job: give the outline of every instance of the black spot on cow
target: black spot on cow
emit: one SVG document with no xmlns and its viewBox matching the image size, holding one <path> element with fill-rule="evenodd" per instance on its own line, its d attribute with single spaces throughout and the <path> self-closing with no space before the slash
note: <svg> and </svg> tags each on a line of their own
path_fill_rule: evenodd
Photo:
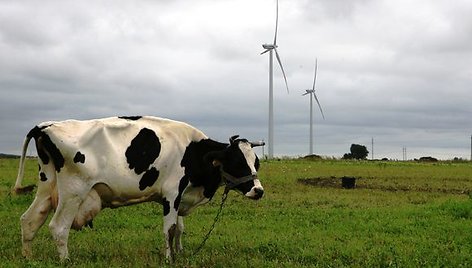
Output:
<svg viewBox="0 0 472 268">
<path fill-rule="evenodd" d="M 49 162 L 49 157 L 46 152 L 46 151 L 39 147 L 38 144 L 36 144 L 38 156 L 41 160 L 43 164 L 47 165 Z"/>
<path fill-rule="evenodd" d="M 189 179 L 187 175 L 184 175 L 184 177 L 182 177 L 179 183 L 178 194 L 178 195 L 174 202 L 174 209 L 177 211 L 180 205 L 182 194 L 185 189 L 187 186 L 189 182 Z"/>
<path fill-rule="evenodd" d="M 180 165 L 185 168 L 185 174 L 184 178 L 192 183 L 192 186 L 197 187 L 204 186 L 204 196 L 211 199 L 213 197 L 221 182 L 221 177 L 219 168 L 213 166 L 210 160 L 205 157 L 209 152 L 224 150 L 229 144 L 220 143 L 209 139 L 203 139 L 197 142 L 191 142 L 187 147 Z M 180 204 L 180 200 L 178 200 L 178 205 Z"/>
<path fill-rule="evenodd" d="M 154 167 L 152 167 L 152 168 L 146 171 L 142 177 L 139 183 L 139 188 L 141 191 L 145 189 L 147 187 L 151 187 L 157 180 L 159 175 L 159 171 Z"/>
<path fill-rule="evenodd" d="M 42 163 L 46 164 L 46 166 L 49 162 L 49 156 L 39 143 L 39 139 L 44 135 L 42 131 L 45 127 L 40 127 L 36 126 L 32 129 L 31 129 L 27 135 L 27 138 L 34 138 L 35 140 L 38 156 L 41 159 Z"/>
<path fill-rule="evenodd" d="M 35 139 L 36 146 L 39 157 L 44 164 L 48 164 L 51 156 L 56 171 L 59 172 L 64 165 L 64 158 L 63 156 L 57 147 L 52 141 L 48 135 L 43 131 L 45 129 L 50 126 L 44 126 L 40 127 L 36 126 L 27 134 L 27 137 Z"/>
<path fill-rule="evenodd" d="M 142 116 L 121 116 L 118 118 L 122 119 L 136 121 L 142 118 Z"/>
<path fill-rule="evenodd" d="M 81 164 L 85 163 L 85 156 L 86 155 L 82 154 L 79 150 L 74 157 L 73 161 L 75 162 L 73 163 L 83 163 Z"/>
<path fill-rule="evenodd" d="M 47 177 L 45 173 L 41 172 L 40 173 L 40 180 L 44 182 L 47 181 L 48 178 Z"/>
<path fill-rule="evenodd" d="M 163 215 L 165 216 L 169 214 L 170 212 L 170 203 L 165 197 L 162 202 L 163 206 Z"/>
<path fill-rule="evenodd" d="M 35 138 L 39 137 L 43 134 L 42 130 L 50 126 L 51 125 L 47 125 L 43 126 L 40 126 L 42 127 L 36 126 L 32 129 L 31 129 L 27 135 L 28 138 Z"/>
<path fill-rule="evenodd" d="M 150 165 L 156 160 L 159 155 L 161 149 L 161 145 L 159 139 L 154 131 L 147 128 L 143 128 L 131 142 L 130 146 L 127 149 L 125 155 L 130 169 L 134 169 L 135 173 L 139 175 L 140 174 L 147 170 Z"/>
</svg>

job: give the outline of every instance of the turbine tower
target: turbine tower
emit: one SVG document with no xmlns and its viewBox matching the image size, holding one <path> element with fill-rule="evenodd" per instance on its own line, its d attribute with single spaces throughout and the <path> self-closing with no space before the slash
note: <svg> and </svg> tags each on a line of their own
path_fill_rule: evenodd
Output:
<svg viewBox="0 0 472 268">
<path fill-rule="evenodd" d="M 274 128 L 273 107 L 273 52 L 275 52 L 276 58 L 282 72 L 288 94 L 289 91 L 286 77 L 281 61 L 280 57 L 277 50 L 277 42 L 278 20 L 278 0 L 276 2 L 276 19 L 274 40 L 272 44 L 263 44 L 262 46 L 265 50 L 261 54 L 261 55 L 269 52 L 269 112 L 268 147 L 268 158 L 273 158 L 274 150 Z"/>
<path fill-rule="evenodd" d="M 308 95 L 309 93 L 310 97 L 310 143 L 309 154 L 312 155 L 313 153 L 313 98 L 315 99 L 317 103 L 321 113 L 321 114 L 324 120 L 325 119 L 324 114 L 319 101 L 316 95 L 315 88 L 317 73 L 317 59 L 315 59 L 315 67 L 313 84 L 312 89 L 307 89 L 306 91 L 302 96 Z"/>
</svg>

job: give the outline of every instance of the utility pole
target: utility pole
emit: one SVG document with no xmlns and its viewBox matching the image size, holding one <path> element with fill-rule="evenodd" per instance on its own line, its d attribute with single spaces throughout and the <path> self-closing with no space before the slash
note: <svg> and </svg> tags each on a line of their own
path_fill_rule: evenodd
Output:
<svg viewBox="0 0 472 268">
<path fill-rule="evenodd" d="M 372 143 L 371 147 L 372 149 L 371 150 L 372 152 L 371 157 L 373 161 L 374 159 L 374 138 L 372 137 L 371 143 L 372 141 L 371 145 Z"/>
<path fill-rule="evenodd" d="M 470 158 L 472 162 L 472 134 L 471 136 L 471 158 Z"/>
</svg>

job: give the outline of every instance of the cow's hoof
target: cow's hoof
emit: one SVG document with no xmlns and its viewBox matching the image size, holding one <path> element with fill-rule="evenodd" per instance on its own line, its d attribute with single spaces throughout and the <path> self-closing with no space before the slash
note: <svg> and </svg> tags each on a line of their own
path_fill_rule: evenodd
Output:
<svg viewBox="0 0 472 268">
<path fill-rule="evenodd" d="M 25 259 L 30 260 L 32 259 L 32 251 L 31 247 L 23 247 L 22 250 L 22 255 Z"/>
<path fill-rule="evenodd" d="M 71 261 L 69 257 L 64 257 L 66 258 L 60 258 L 60 263 L 63 264 L 67 264 L 71 263 Z"/>
</svg>

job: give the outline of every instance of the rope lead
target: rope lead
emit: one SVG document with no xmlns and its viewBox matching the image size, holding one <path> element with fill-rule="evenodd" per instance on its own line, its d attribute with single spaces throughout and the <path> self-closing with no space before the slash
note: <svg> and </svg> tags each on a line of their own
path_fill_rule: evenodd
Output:
<svg viewBox="0 0 472 268">
<path fill-rule="evenodd" d="M 213 223 L 207 234 L 205 236 L 203 240 L 200 244 L 195 251 L 193 255 L 197 255 L 201 250 L 210 236 L 212 232 L 215 227 L 223 208 L 225 202 L 228 196 L 229 189 L 230 188 L 226 187 L 224 193 L 223 192 L 221 203 L 218 211 L 216 215 Z"/>
</svg>

